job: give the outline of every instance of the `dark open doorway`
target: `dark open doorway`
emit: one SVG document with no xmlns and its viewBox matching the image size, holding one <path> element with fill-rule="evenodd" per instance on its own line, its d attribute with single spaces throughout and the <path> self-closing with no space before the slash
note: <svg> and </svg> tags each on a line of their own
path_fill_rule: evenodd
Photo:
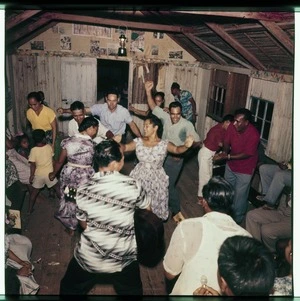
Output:
<svg viewBox="0 0 300 301">
<path fill-rule="evenodd" d="M 127 108 L 128 106 L 128 88 L 129 66 L 129 62 L 125 61 L 108 60 L 102 59 L 97 59 L 97 97 L 98 101 L 104 100 L 104 96 L 105 92 L 108 88 L 117 88 L 121 96 L 120 104 Z"/>
</svg>

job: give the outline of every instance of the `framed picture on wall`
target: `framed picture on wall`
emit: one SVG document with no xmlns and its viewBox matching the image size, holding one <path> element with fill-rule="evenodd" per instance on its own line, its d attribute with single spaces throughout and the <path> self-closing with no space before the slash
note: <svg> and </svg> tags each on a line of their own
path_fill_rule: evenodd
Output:
<svg viewBox="0 0 300 301">
<path fill-rule="evenodd" d="M 183 51 L 169 51 L 169 58 L 172 59 L 182 59 L 183 57 Z"/>
<path fill-rule="evenodd" d="M 152 45 L 151 48 L 151 55 L 158 55 L 158 53 L 159 49 L 157 45 Z"/>
<path fill-rule="evenodd" d="M 31 49 L 32 50 L 44 50 L 44 41 L 32 41 L 31 43 L 30 41 Z"/>
<path fill-rule="evenodd" d="M 71 37 L 69 36 L 61 36 L 60 40 L 60 44 L 61 50 L 71 50 Z"/>
</svg>

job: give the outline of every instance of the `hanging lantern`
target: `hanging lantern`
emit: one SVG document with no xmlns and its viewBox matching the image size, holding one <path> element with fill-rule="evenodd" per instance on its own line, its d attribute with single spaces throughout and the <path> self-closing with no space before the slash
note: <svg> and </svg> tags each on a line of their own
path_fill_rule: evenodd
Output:
<svg viewBox="0 0 300 301">
<path fill-rule="evenodd" d="M 122 33 L 119 38 L 119 44 L 120 46 L 118 50 L 118 56 L 127 56 L 126 43 L 127 39 L 125 35 Z"/>
</svg>

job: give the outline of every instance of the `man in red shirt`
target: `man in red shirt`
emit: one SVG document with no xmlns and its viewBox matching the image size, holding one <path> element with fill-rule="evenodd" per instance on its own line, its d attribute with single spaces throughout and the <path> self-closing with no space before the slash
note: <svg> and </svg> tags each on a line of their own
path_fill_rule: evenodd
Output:
<svg viewBox="0 0 300 301">
<path fill-rule="evenodd" d="M 198 153 L 199 176 L 198 193 L 198 199 L 200 202 L 203 198 L 202 193 L 203 186 L 207 184 L 213 174 L 213 157 L 215 153 L 223 148 L 223 144 L 226 131 L 231 122 L 234 120 L 234 115 L 229 114 L 224 116 L 221 123 L 219 123 L 212 127 L 208 132 L 201 148 Z"/>
<path fill-rule="evenodd" d="M 220 154 L 218 159 L 227 159 L 224 178 L 233 186 L 235 192 L 235 196 L 233 204 L 233 218 L 239 225 L 243 220 L 247 211 L 249 189 L 252 176 L 257 164 L 258 158 L 258 145 L 260 141 L 260 134 L 256 128 L 251 122 L 252 114 L 250 110 L 242 108 L 235 111 L 234 118 L 234 123 L 230 124 L 225 134 L 224 145 L 224 152 Z"/>
</svg>

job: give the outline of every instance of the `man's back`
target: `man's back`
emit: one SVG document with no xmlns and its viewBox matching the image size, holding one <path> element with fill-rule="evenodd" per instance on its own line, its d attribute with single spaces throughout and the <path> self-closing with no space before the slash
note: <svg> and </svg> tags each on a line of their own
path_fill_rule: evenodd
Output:
<svg viewBox="0 0 300 301">
<path fill-rule="evenodd" d="M 118 172 L 110 172 L 103 174 L 98 172 L 94 176 L 88 183 L 79 187 L 77 191 L 76 201 L 78 208 L 76 216 L 80 220 L 87 222 L 87 228 L 81 235 L 80 242 L 75 249 L 74 254 L 80 265 L 86 270 L 92 272 L 114 272 L 121 271 L 126 266 L 136 259 L 136 245 L 133 218 L 135 207 L 144 208 L 149 207 L 150 199 L 145 196 L 145 192 L 138 182 L 129 176 L 123 175 Z"/>
<path fill-rule="evenodd" d="M 203 217 L 187 219 L 180 223 L 175 230 L 170 243 L 172 250 L 170 254 L 165 254 L 167 259 L 164 263 L 165 270 L 171 269 L 170 272 L 176 274 L 180 272 L 180 275 L 172 291 L 171 295 L 191 295 L 196 288 L 200 286 L 200 279 L 202 275 L 206 276 L 208 281 L 206 285 L 219 289 L 217 277 L 217 261 L 219 248 L 225 239 L 232 236 L 237 235 L 251 236 L 247 231 L 235 223 L 229 215 L 218 212 L 211 212 L 204 215 Z M 176 256 L 177 252 L 182 259 L 183 267 L 174 265 L 172 261 L 172 256 Z"/>
</svg>

